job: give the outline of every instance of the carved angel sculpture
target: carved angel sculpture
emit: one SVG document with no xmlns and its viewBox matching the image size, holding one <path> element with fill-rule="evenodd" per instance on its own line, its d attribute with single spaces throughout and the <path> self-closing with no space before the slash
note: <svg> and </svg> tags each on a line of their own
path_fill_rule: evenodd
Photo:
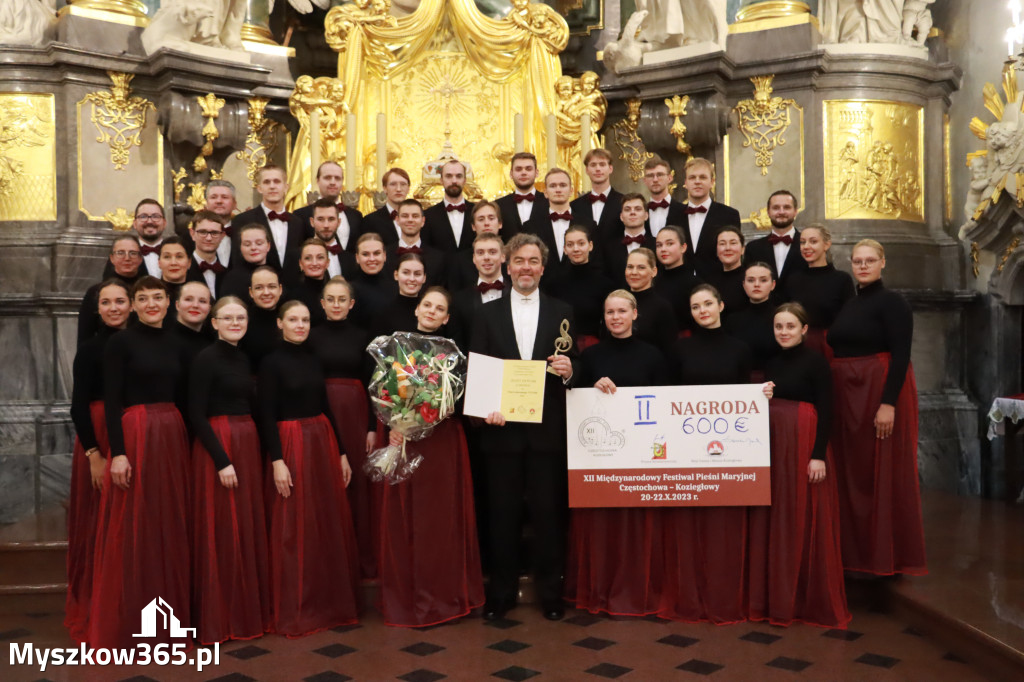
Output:
<svg viewBox="0 0 1024 682">
<path fill-rule="evenodd" d="M 3 0 L 0 4 L 0 44 L 39 45 L 43 43 L 46 31 L 55 22 L 55 14 L 40 0 Z"/>
<path fill-rule="evenodd" d="M 549 50 L 554 54 L 558 54 L 567 47 L 568 34 L 563 30 L 564 20 L 553 8 L 541 3 L 532 3 L 528 0 L 513 0 L 513 9 L 509 13 L 507 18 L 517 25 L 534 34 L 543 40 Z"/>
<path fill-rule="evenodd" d="M 726 10 L 726 0 L 637 0 L 637 10 L 646 11 L 650 14 L 641 31 L 640 37 L 653 45 L 655 50 L 705 42 L 723 45 L 727 29 Z"/>
<path fill-rule="evenodd" d="M 625 69 L 641 65 L 643 54 L 651 50 L 653 45 L 645 41 L 639 39 L 642 24 L 649 14 L 647 10 L 640 10 L 632 14 L 627 21 L 619 40 L 607 44 L 604 49 L 604 64 L 618 75 Z"/>
</svg>

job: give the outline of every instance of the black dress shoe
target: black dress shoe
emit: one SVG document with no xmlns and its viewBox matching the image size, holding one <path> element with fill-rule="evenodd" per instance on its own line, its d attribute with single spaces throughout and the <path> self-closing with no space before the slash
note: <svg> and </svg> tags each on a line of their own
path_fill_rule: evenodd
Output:
<svg viewBox="0 0 1024 682">
<path fill-rule="evenodd" d="M 565 615 L 564 607 L 561 605 L 547 605 L 542 608 L 544 618 L 551 621 L 560 621 Z"/>
<path fill-rule="evenodd" d="M 483 619 L 487 621 L 495 621 L 504 618 L 511 607 L 508 604 L 495 602 L 487 602 L 484 607 L 483 615 Z"/>
</svg>

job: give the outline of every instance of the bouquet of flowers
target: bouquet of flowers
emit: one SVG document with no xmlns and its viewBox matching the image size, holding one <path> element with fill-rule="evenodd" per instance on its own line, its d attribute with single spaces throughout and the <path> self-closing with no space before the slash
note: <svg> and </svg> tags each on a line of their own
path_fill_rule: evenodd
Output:
<svg viewBox="0 0 1024 682">
<path fill-rule="evenodd" d="M 364 469 L 372 481 L 388 480 L 392 485 L 410 477 L 422 461 L 422 456 L 407 451 L 406 442 L 421 440 L 430 434 L 434 427 L 453 413 L 455 404 L 465 389 L 465 358 L 454 342 L 446 338 L 406 332 L 400 332 L 387 336 L 378 336 L 366 349 L 378 364 L 368 387 L 376 416 L 390 428 L 405 437 L 401 447 L 388 445 L 369 454 Z"/>
</svg>

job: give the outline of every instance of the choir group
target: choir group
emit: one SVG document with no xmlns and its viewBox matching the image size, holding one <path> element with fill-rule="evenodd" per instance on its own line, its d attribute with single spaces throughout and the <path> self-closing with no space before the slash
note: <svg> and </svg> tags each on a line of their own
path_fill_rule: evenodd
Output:
<svg viewBox="0 0 1024 682">
<path fill-rule="evenodd" d="M 104 280 L 86 291 L 80 314 L 71 412 L 77 434 L 69 514 L 67 626 L 75 639 L 97 647 L 132 646 L 142 608 L 159 596 L 202 645 L 272 633 L 297 636 L 357 622 L 360 580 L 379 580 L 378 607 L 390 625 L 422 627 L 461 617 L 480 607 L 485 619 L 499 619 L 515 606 L 524 554 L 531 555 L 541 609 L 547 619 L 561 619 L 566 603 L 595 612 L 726 623 L 750 619 L 844 627 L 848 621 L 843 572 L 886 575 L 926 571 L 917 472 L 917 395 L 910 360 L 912 313 L 903 297 L 882 285 L 885 252 L 875 240 L 860 241 L 851 252 L 852 277 L 831 263 L 831 236 L 823 224 L 794 229 L 798 200 L 782 189 L 767 199 L 772 233 L 745 244 L 737 211 L 711 199 L 714 166 L 696 157 L 683 170 L 687 204 L 670 198 L 671 168 L 657 157 L 646 164 L 644 180 L 651 198 L 611 189 L 612 156 L 596 148 L 583 161 L 593 189 L 576 197 L 568 172 L 552 168 L 539 191 L 536 158 L 516 153 L 509 168 L 515 191 L 495 201 L 467 202 L 464 164 L 451 160 L 440 169 L 444 199 L 428 209 L 409 197 L 409 174 L 397 167 L 383 174 L 384 206 L 365 216 L 339 203 L 343 169 L 328 161 L 317 170 L 320 200 L 291 214 L 285 208 L 285 171 L 268 165 L 257 176 L 261 205 L 237 215 L 233 186 L 214 180 L 188 227 L 166 237 L 163 206 L 147 198 L 135 210 L 134 232 L 114 239 Z M 772 505 L 567 510 L 564 391 L 577 387 L 730 384 L 760 382 L 770 401 Z M 507 424 L 499 412 L 483 420 L 451 416 L 416 447 L 425 460 L 411 478 L 398 484 L 371 483 L 362 469 L 368 452 L 403 440 L 376 419 L 365 388 L 374 366 L 365 349 L 372 338 L 400 330 L 451 337 L 465 352 L 550 361 L 542 424 Z M 561 320 L 568 319 L 575 347 L 567 355 L 550 357 Z M 520 552 L 526 522 L 531 528 L 529 552 Z"/>
</svg>

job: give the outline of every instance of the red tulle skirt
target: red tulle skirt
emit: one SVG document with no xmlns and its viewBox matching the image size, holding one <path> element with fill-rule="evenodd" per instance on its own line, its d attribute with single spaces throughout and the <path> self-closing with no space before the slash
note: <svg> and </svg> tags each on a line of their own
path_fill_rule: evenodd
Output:
<svg viewBox="0 0 1024 682">
<path fill-rule="evenodd" d="M 805 336 L 803 342 L 805 346 L 819 353 L 831 363 L 834 358 L 834 354 L 832 348 L 827 342 L 827 329 L 809 327 L 808 332 Z"/>
<path fill-rule="evenodd" d="M 97 523 L 101 498 L 101 493 L 93 488 L 91 475 L 90 460 L 85 457 L 85 449 L 76 437 L 73 451 L 67 526 L 68 535 L 66 616 L 64 624 L 73 639 L 79 642 L 85 641 L 88 630 L 88 620 Z M 90 403 L 90 416 L 100 452 L 104 458 L 110 457 L 106 428 L 104 403 L 98 400 Z"/>
<path fill-rule="evenodd" d="M 352 470 L 352 477 L 347 492 L 358 547 L 360 578 L 371 579 L 377 576 L 376 552 L 374 548 L 376 531 L 376 524 L 371 503 L 371 484 L 362 468 L 366 460 L 366 443 L 368 416 L 367 392 L 362 382 L 355 379 L 327 379 L 327 394 L 331 411 L 341 433 L 342 446 L 348 457 Z"/>
<path fill-rule="evenodd" d="M 578 351 L 581 352 L 587 348 L 594 345 L 599 342 L 599 337 L 595 335 L 585 334 L 577 336 L 576 340 Z"/>
<path fill-rule="evenodd" d="M 357 550 L 337 443 L 328 419 L 323 414 L 316 417 L 278 422 L 284 461 L 290 472 L 293 485 L 289 498 L 284 498 L 277 492 L 273 479 L 272 464 L 268 464 L 266 496 L 270 526 L 269 537 L 272 632 L 295 638 L 337 626 L 356 623 L 358 615 L 356 589 L 358 579 Z"/>
<path fill-rule="evenodd" d="M 428 626 L 462 617 L 483 604 L 484 596 L 467 446 L 461 424 L 457 418 L 449 418 L 436 427 L 433 433 L 424 440 L 406 444 L 408 452 L 423 455 L 423 460 L 411 477 L 395 485 L 384 485 L 381 524 L 380 605 L 386 624 L 413 627 Z"/>
<path fill-rule="evenodd" d="M 88 644 L 95 648 L 133 647 L 140 643 L 183 643 L 191 647 L 192 631 L 172 637 L 173 628 L 190 628 L 190 556 L 189 451 L 185 426 L 176 407 L 169 403 L 134 405 L 123 412 L 122 423 L 126 455 L 131 466 L 129 489 L 123 490 L 112 483 L 109 464 L 104 480 L 97 530 L 92 598 L 90 609 Z M 134 634 L 145 634 L 155 620 L 155 636 L 145 639 L 133 638 Z"/>
<path fill-rule="evenodd" d="M 879 406 L 890 360 L 888 354 L 833 359 L 834 416 L 831 441 L 836 464 L 843 561 L 846 570 L 885 575 L 901 573 L 918 575 L 927 573 L 917 462 L 918 428 L 918 401 L 915 377 L 911 365 L 895 406 L 895 421 L 892 435 L 885 439 L 877 439 L 873 422 Z"/>
<path fill-rule="evenodd" d="M 747 543 L 748 507 L 686 507 L 666 508 L 664 517 L 665 583 L 659 616 L 689 622 L 736 623 L 747 619 Z"/>
<path fill-rule="evenodd" d="M 607 509 L 572 509 L 571 513 L 566 578 L 566 598 L 578 608 L 617 615 L 637 616 L 655 614 L 660 610 L 666 571 L 663 522 L 665 510 L 661 508 L 611 508 Z"/>
<path fill-rule="evenodd" d="M 213 459 L 197 438 L 192 449 L 194 534 L 193 551 L 193 620 L 197 628 L 197 640 L 204 645 L 234 639 L 249 639 L 261 636 L 270 626 L 269 566 L 265 509 L 263 466 L 259 439 L 255 424 L 250 416 L 214 416 L 208 421 L 234 467 L 238 481 L 238 488 L 227 489 L 221 483 Z"/>
<path fill-rule="evenodd" d="M 770 405 L 771 471 L 772 502 L 771 507 L 750 507 L 749 592 L 749 615 L 752 620 L 766 620 L 776 625 L 789 625 L 798 622 L 833 628 L 845 628 L 851 617 L 846 602 L 839 534 L 839 522 L 835 470 L 830 451 L 826 455 L 826 479 L 820 483 L 810 484 L 807 472 L 814 446 L 817 421 L 816 409 L 809 403 L 772 398 Z"/>
</svg>

